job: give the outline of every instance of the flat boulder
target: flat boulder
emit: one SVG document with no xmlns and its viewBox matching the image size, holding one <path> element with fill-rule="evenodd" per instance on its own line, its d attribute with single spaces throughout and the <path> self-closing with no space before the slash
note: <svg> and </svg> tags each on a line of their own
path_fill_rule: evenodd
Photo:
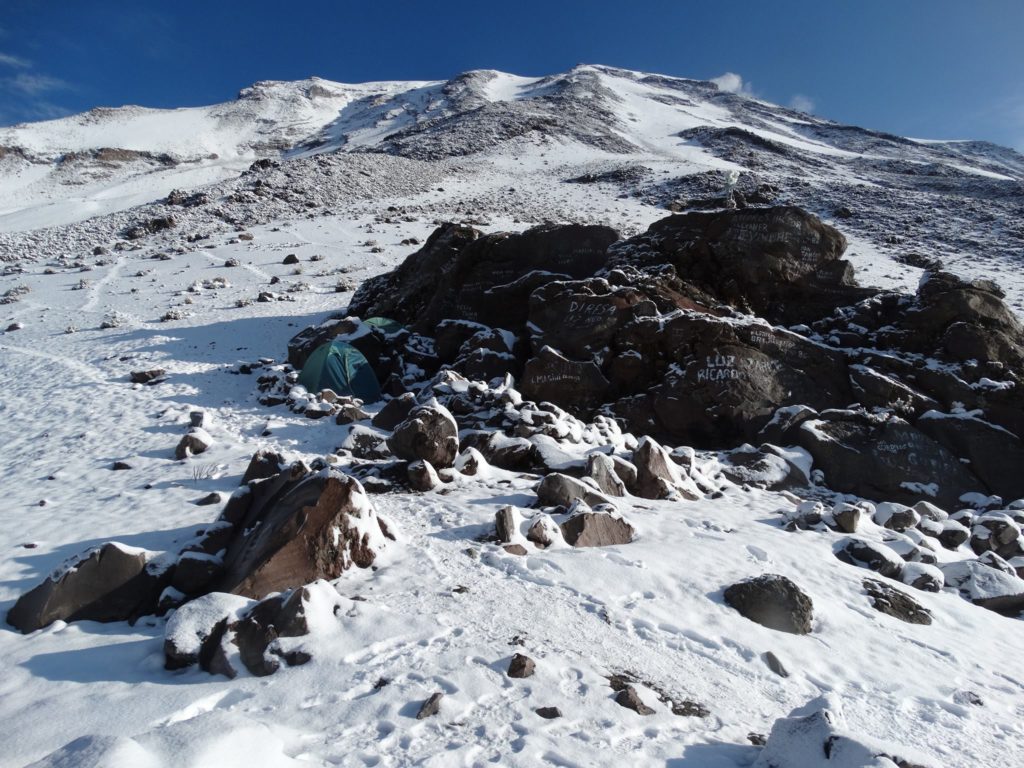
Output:
<svg viewBox="0 0 1024 768">
<path fill-rule="evenodd" d="M 813 605 L 811 599 L 793 582 L 784 575 L 766 574 L 733 584 L 724 591 L 725 602 L 750 620 L 769 628 L 793 634 L 808 634 L 812 631 Z"/>
<path fill-rule="evenodd" d="M 388 447 L 395 456 L 403 460 L 412 461 L 422 460 L 428 462 L 436 469 L 452 467 L 459 450 L 458 426 L 452 414 L 443 406 L 433 400 L 433 402 L 413 408 L 405 420 L 398 424 L 387 441 Z"/>
<path fill-rule="evenodd" d="M 872 606 L 878 611 L 907 623 L 926 625 L 930 625 L 932 621 L 931 614 L 915 600 L 903 592 L 883 582 L 871 579 L 866 579 L 862 582 L 865 590 L 871 601 Z"/>
<path fill-rule="evenodd" d="M 79 556 L 60 567 L 35 588 L 21 596 L 7 614 L 7 622 L 23 633 L 29 633 L 59 620 L 71 622 L 85 620 L 103 622 L 126 621 L 153 611 L 164 581 L 159 571 L 146 568 L 152 553 L 113 543 L 106 543 Z"/>
<path fill-rule="evenodd" d="M 620 545 L 630 543 L 636 534 L 634 528 L 620 517 L 602 512 L 584 512 L 572 516 L 560 526 L 565 541 L 573 547 L 591 547 Z"/>
<path fill-rule="evenodd" d="M 913 426 L 896 417 L 880 417 L 854 412 L 831 412 L 803 422 L 794 435 L 799 444 L 812 455 L 815 467 L 824 473 L 826 484 L 835 491 L 911 505 L 922 499 L 942 507 L 957 507 L 962 494 L 984 489 L 980 482 L 956 456 Z"/>
</svg>

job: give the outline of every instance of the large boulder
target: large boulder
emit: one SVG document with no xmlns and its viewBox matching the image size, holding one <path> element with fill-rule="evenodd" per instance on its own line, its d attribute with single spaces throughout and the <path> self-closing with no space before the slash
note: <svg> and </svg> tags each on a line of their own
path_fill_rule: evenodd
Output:
<svg viewBox="0 0 1024 768">
<path fill-rule="evenodd" d="M 793 582 L 783 575 L 766 574 L 731 585 L 724 592 L 725 601 L 745 617 L 765 627 L 794 634 L 807 634 L 812 631 L 813 605 L 811 599 Z"/>
<path fill-rule="evenodd" d="M 1017 616 L 1024 612 L 1024 580 L 1015 575 L 993 567 L 979 560 L 963 560 L 941 565 L 946 585 L 957 590 L 962 597 L 977 605 L 1007 616 Z"/>
<path fill-rule="evenodd" d="M 616 414 L 626 418 L 629 430 L 642 433 L 648 419 L 654 421 L 653 433 L 668 442 L 710 448 L 730 448 L 741 442 L 752 442 L 779 408 L 802 404 L 819 410 L 846 406 L 853 399 L 843 355 L 799 335 L 755 321 L 731 321 L 691 312 L 682 312 L 660 322 L 656 342 L 668 367 L 659 382 L 648 388 L 648 412 L 630 410 L 631 403 L 616 403 Z"/>
<path fill-rule="evenodd" d="M 672 263 L 679 275 L 724 303 L 775 322 L 788 324 L 811 321 L 828 315 L 836 308 L 854 303 L 876 292 L 856 286 L 851 265 L 840 258 L 847 245 L 843 234 L 797 207 L 774 207 L 709 213 L 693 212 L 664 218 L 651 225 L 647 232 L 612 248 L 611 266 Z"/>
<path fill-rule="evenodd" d="M 7 614 L 7 622 L 24 633 L 32 632 L 59 620 L 68 621 L 88 620 L 102 622 L 126 621 L 152 612 L 166 580 L 158 568 L 146 568 L 152 553 L 115 543 L 108 543 L 88 551 L 62 566 L 36 587 L 20 597 Z"/>
<path fill-rule="evenodd" d="M 378 518 L 359 481 L 336 470 L 327 469 L 298 478 L 286 473 L 254 485 L 248 510 L 235 527 L 236 535 L 226 547 L 222 577 L 207 591 L 222 591 L 259 599 L 271 593 L 298 587 L 318 579 L 335 579 L 352 566 L 364 568 L 372 566 L 378 553 L 386 547 L 390 534 L 385 523 Z"/>
<path fill-rule="evenodd" d="M 834 490 L 873 499 L 893 501 L 910 505 L 924 499 L 943 507 L 957 507 L 962 494 L 985 489 L 958 458 L 919 430 L 899 418 L 876 417 L 854 412 L 826 412 L 816 418 L 803 421 L 794 438 L 813 456 L 814 466 L 825 474 L 825 483 Z"/>
<path fill-rule="evenodd" d="M 410 257 L 395 271 L 367 281 L 356 291 L 349 308 L 350 313 L 365 317 L 376 315 L 390 317 L 429 333 L 443 319 L 463 319 L 507 327 L 518 327 L 526 322 L 528 297 L 533 290 L 551 280 L 589 277 L 605 266 L 607 248 L 618 239 L 618 234 L 609 227 L 581 225 L 544 225 L 519 233 L 500 233 L 485 235 L 469 227 L 447 224 L 435 231 L 420 251 Z"/>
<path fill-rule="evenodd" d="M 392 434 L 387 440 L 387 444 L 392 453 L 399 458 L 409 461 L 423 460 L 431 464 L 434 468 L 440 469 L 452 467 L 459 450 L 458 426 L 452 414 L 443 406 L 434 401 L 411 409 L 406 419 L 396 426 Z"/>
<path fill-rule="evenodd" d="M 927 411 L 916 423 L 918 429 L 957 456 L 968 461 L 969 469 L 984 485 L 989 492 L 1007 499 L 1024 498 L 1024 445 L 1016 434 L 974 416 L 963 414 L 944 414 L 937 411 Z"/>
</svg>

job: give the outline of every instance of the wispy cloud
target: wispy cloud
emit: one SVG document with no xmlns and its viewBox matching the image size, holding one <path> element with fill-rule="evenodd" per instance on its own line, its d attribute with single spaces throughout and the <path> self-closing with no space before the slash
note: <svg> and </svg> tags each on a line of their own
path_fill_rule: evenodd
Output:
<svg viewBox="0 0 1024 768">
<path fill-rule="evenodd" d="M 13 89 L 29 96 L 34 96 L 51 91 L 69 89 L 70 85 L 63 80 L 45 75 L 31 72 L 22 72 L 5 79 L 6 84 Z"/>
<path fill-rule="evenodd" d="M 710 80 L 717 85 L 720 90 L 747 97 L 754 97 L 754 91 L 751 83 L 747 82 L 738 74 L 731 72 L 727 72 L 720 76 Z"/>
<path fill-rule="evenodd" d="M 789 107 L 797 111 L 810 114 L 814 113 L 815 107 L 815 103 L 813 99 L 803 94 L 796 94 L 789 100 Z"/>
<path fill-rule="evenodd" d="M 27 60 L 14 55 L 4 53 L 0 50 L 0 66 L 21 69 L 26 69 L 31 67 L 31 63 Z"/>
<path fill-rule="evenodd" d="M 60 79 L 38 71 L 32 61 L 19 56 L 0 51 L 0 98 L 5 102 L 4 109 L 0 111 L 0 125 L 18 121 L 51 119 L 67 115 L 69 110 L 51 102 L 47 96 L 58 91 L 74 91 L 72 84 Z"/>
</svg>

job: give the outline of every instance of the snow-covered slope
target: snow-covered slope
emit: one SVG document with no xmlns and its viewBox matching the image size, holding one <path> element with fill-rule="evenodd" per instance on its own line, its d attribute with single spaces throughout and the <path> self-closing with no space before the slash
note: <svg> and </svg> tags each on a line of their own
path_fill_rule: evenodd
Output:
<svg viewBox="0 0 1024 768">
<path fill-rule="evenodd" d="M 321 80 L 257 84 L 226 105 L 175 110 L 103 109 L 60 120 L 0 129 L 0 297 L 0 375 L 0 433 L 7 457 L 0 520 L 0 613 L 69 556 L 109 539 L 152 550 L 169 550 L 209 525 L 218 508 L 194 503 L 211 492 L 232 493 L 253 452 L 266 446 L 309 461 L 338 449 L 343 428 L 256 402 L 261 358 L 283 359 L 291 335 L 343 308 L 361 281 L 397 265 L 444 220 L 468 221 L 485 230 L 519 230 L 544 221 L 603 223 L 633 235 L 682 204 L 720 196 L 732 171 L 744 196 L 804 206 L 842 229 L 861 282 L 889 287 L 915 286 L 924 265 L 940 260 L 955 272 L 999 281 L 1018 314 L 1024 310 L 1024 157 L 984 143 L 916 141 L 846 126 L 723 91 L 711 83 L 591 66 L 539 79 L 478 70 L 444 82 L 342 84 Z M 1 627 L 0 763 L 85 766 L 428 765 L 624 765 L 748 766 L 759 757 L 747 734 L 767 734 L 775 720 L 823 696 L 841 704 L 850 730 L 909 747 L 933 766 L 1006 766 L 1024 754 L 1024 673 L 1019 620 L 998 616 L 949 593 L 912 593 L 934 616 L 931 626 L 905 624 L 872 609 L 860 585 L 865 572 L 836 560 L 832 532 L 782 530 L 782 514 L 796 508 L 790 495 L 734 486 L 721 497 L 673 503 L 631 499 L 627 514 L 640 535 L 631 545 L 510 555 L 486 540 L 500 506 L 532 504 L 534 480 L 498 471 L 457 478 L 443 493 L 374 495 L 373 505 L 397 524 L 400 541 L 378 571 L 350 571 L 337 584 L 346 609 L 310 664 L 265 678 L 163 670 L 164 618 L 113 624 L 59 622 L 26 637 Z M 724 586 L 763 572 L 791 576 L 814 598 L 815 628 L 807 637 L 758 627 L 722 604 Z M 172 451 L 195 409 L 207 413 L 215 446 L 202 456 L 175 462 Z M 644 718 L 615 704 L 607 676 L 629 673 L 654 713 Z M 537 659 L 538 672 L 526 681 L 506 678 L 509 657 L 519 650 Z M 416 721 L 418 704 L 437 690 L 446 693 L 440 717 Z M 165 368 L 168 381 L 152 387 L 128 383 L 130 370 Z M 702 703 L 706 717 L 674 715 L 662 696 Z M 174 225 L 130 239 L 131 228 L 169 217 Z M 762 660 L 772 650 L 791 674 L 780 678 Z M 533 710 L 556 705 L 564 717 L 545 721 Z M 864 536 L 880 540 L 883 530 L 867 522 Z M 718 458 L 704 453 L 697 460 L 712 471 Z"/>
</svg>

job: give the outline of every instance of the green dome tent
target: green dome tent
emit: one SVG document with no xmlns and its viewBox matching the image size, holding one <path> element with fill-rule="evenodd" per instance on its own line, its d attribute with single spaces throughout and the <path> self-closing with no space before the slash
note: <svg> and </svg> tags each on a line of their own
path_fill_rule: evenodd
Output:
<svg viewBox="0 0 1024 768">
<path fill-rule="evenodd" d="M 364 355 L 351 345 L 343 341 L 333 340 L 320 346 L 311 354 L 302 370 L 298 382 L 311 392 L 318 392 L 323 389 L 329 388 L 339 395 L 348 395 L 356 397 L 366 402 L 374 402 L 380 399 L 380 386 L 370 365 Z"/>
</svg>

